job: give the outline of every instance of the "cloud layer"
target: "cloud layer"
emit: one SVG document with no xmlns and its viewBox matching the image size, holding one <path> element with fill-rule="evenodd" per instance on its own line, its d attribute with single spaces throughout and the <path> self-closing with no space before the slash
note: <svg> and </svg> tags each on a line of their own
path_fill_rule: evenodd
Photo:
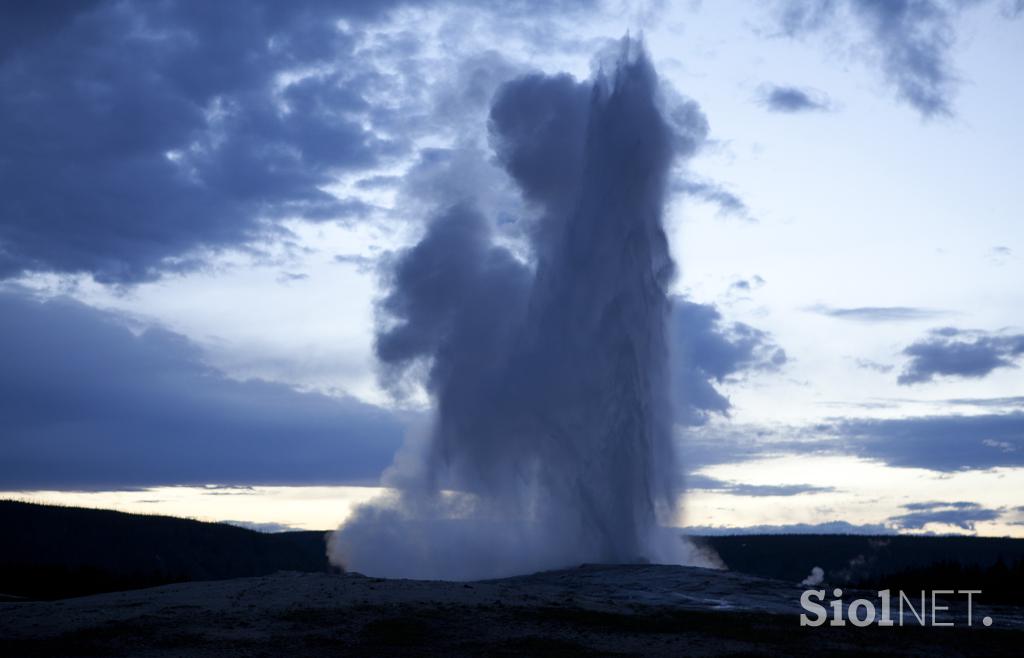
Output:
<svg viewBox="0 0 1024 658">
<path fill-rule="evenodd" d="M 358 401 L 297 392 L 287 386 L 256 380 L 234 381 L 204 364 L 201 352 L 184 337 L 155 327 L 133 332 L 122 317 L 61 298 L 42 303 L 21 293 L 0 291 L 0 344 L 8 347 L 0 373 L 0 463 L 0 489 L 88 489 L 180 484 L 232 483 L 245 484 L 329 484 L 374 482 L 404 438 L 401 418 Z"/>
<path fill-rule="evenodd" d="M 914 467 L 946 472 L 962 470 L 1001 467 L 1024 466 L 1024 412 L 964 416 L 956 415 L 944 415 L 887 419 L 848 419 L 835 426 L 843 451 L 882 461 L 891 466 Z"/>
</svg>

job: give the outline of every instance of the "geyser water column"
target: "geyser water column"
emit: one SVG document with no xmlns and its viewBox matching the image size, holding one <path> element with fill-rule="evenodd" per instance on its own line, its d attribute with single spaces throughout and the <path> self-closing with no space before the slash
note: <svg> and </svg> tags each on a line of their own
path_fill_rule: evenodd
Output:
<svg viewBox="0 0 1024 658">
<path fill-rule="evenodd" d="M 378 334 L 377 353 L 391 382 L 410 375 L 413 363 L 429 364 L 426 384 L 436 406 L 426 448 L 409 451 L 386 479 L 395 493 L 358 509 L 331 539 L 331 559 L 347 568 L 375 575 L 454 578 L 497 576 L 588 562 L 683 561 L 686 554 L 681 538 L 665 533 L 661 525 L 674 519 L 676 491 L 666 333 L 670 312 L 668 290 L 674 270 L 662 224 L 666 181 L 675 156 L 692 154 L 707 126 L 693 102 L 668 102 L 641 44 L 626 37 L 589 82 L 580 83 L 568 76 L 528 75 L 505 84 L 495 95 L 490 116 L 491 142 L 497 157 L 536 213 L 528 226 L 530 257 L 525 263 L 497 243 L 494 227 L 480 211 L 463 202 L 439 209 L 419 243 L 398 258 L 380 311 L 385 319 Z"/>
<path fill-rule="evenodd" d="M 665 181 L 672 154 L 671 133 L 656 104 L 656 77 L 640 51 L 627 50 L 615 68 L 592 86 L 582 147 L 581 172 L 574 203 L 549 237 L 550 244 L 537 245 L 538 265 L 527 316 L 524 350 L 514 366 L 523 370 L 514 380 L 528 393 L 521 412 L 531 421 L 526 432 L 539 459 L 542 488 L 558 505 L 553 511 L 582 538 L 591 559 L 613 562 L 650 557 L 650 532 L 656 525 L 657 507 L 672 508 L 672 463 L 667 372 L 666 325 L 669 313 L 667 291 L 673 271 L 661 220 Z"/>
</svg>

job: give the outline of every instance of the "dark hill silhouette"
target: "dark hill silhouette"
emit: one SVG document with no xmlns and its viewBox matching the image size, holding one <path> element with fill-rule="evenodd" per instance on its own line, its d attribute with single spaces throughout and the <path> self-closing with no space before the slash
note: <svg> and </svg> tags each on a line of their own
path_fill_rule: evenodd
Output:
<svg viewBox="0 0 1024 658">
<path fill-rule="evenodd" d="M 131 514 L 114 511 L 52 506 L 0 500 L 0 525 L 4 530 L 4 540 L 0 542 L 0 595 L 47 599 L 146 587 L 177 582 L 267 575 L 281 570 L 319 572 L 328 571 L 323 532 L 262 533 L 230 525 L 163 516 Z"/>
<path fill-rule="evenodd" d="M 50 599 L 184 582 L 268 575 L 278 571 L 328 572 L 324 532 L 263 533 L 231 525 L 162 516 L 130 514 L 114 511 L 52 506 L 0 500 L 0 526 L 6 531 L 0 545 L 0 600 L 12 597 Z M 816 565 L 825 571 L 824 585 L 878 589 L 983 589 L 987 601 L 1021 602 L 1024 589 L 1024 539 L 950 536 L 772 535 L 737 535 L 693 538 L 717 552 L 729 570 L 799 584 Z"/>
<path fill-rule="evenodd" d="M 876 590 L 887 588 L 908 591 L 939 589 L 982 589 L 986 594 L 986 600 L 1019 603 L 1024 601 L 1024 539 L 990 537 L 890 535 L 886 536 L 778 534 L 698 537 L 696 541 L 713 549 L 730 570 L 797 583 L 809 575 L 814 566 L 824 570 L 824 585 L 842 586 Z"/>
</svg>

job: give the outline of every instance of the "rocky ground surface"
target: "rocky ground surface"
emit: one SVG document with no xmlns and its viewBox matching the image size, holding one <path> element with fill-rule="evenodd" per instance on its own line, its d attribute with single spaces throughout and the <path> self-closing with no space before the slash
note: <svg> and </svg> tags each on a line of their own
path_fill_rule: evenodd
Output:
<svg viewBox="0 0 1024 658">
<path fill-rule="evenodd" d="M 266 577 L 191 583 L 48 602 L 0 602 L 0 656 L 184 656 L 427 655 L 823 655 L 1019 655 L 1024 644 L 1024 610 L 974 606 L 974 626 L 967 628 L 963 610 L 954 610 L 955 628 L 799 627 L 801 586 L 721 571 L 658 565 L 592 566 L 499 580 L 466 583 L 377 579 L 358 575 L 281 573 Z M 984 628 L 978 620 L 987 614 L 995 622 Z M 846 592 L 847 603 L 857 595 Z"/>
</svg>

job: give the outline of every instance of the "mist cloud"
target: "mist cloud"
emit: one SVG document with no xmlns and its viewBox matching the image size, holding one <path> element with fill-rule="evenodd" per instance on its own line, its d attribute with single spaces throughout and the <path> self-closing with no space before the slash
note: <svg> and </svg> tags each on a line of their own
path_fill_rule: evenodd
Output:
<svg viewBox="0 0 1024 658">
<path fill-rule="evenodd" d="M 706 121 L 692 102 L 664 93 L 640 44 L 627 39 L 597 60 L 595 79 L 582 83 L 567 75 L 528 74 L 508 82 L 495 93 L 490 114 L 491 143 L 499 163 L 516 184 L 532 212 L 520 230 L 526 241 L 503 244 L 500 225 L 463 195 L 437 208 L 420 242 L 396 259 L 382 307 L 377 349 L 387 383 L 395 389 L 420 374 L 437 408 L 433 426 L 420 443 L 408 445 L 387 478 L 397 493 L 358 509 L 333 537 L 332 558 L 354 570 L 392 576 L 467 578 L 514 573 L 587 561 L 685 560 L 683 543 L 660 528 L 673 520 L 677 492 L 668 367 L 668 325 L 672 306 L 667 290 L 675 272 L 660 218 L 672 160 L 693 154 L 707 130 Z"/>
</svg>

